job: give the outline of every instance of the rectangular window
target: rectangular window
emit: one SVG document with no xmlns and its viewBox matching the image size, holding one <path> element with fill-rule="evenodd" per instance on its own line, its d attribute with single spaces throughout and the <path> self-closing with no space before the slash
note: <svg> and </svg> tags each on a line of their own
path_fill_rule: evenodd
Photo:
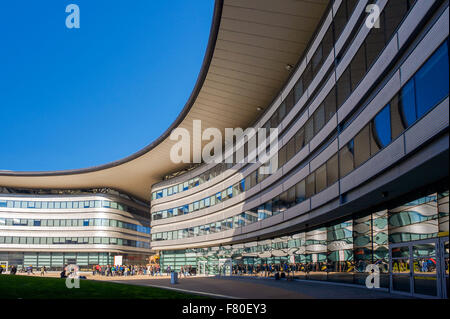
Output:
<svg viewBox="0 0 450 319">
<path fill-rule="evenodd" d="M 303 81 L 300 77 L 294 88 L 294 91 L 295 103 L 297 103 L 303 95 L 304 94 Z"/>
<path fill-rule="evenodd" d="M 327 185 L 330 186 L 335 183 L 338 179 L 338 170 L 339 172 L 338 165 L 338 155 L 336 154 L 330 158 L 327 162 Z"/>
<path fill-rule="evenodd" d="M 341 178 L 348 174 L 349 173 L 354 169 L 354 144 L 352 139 L 351 141 L 344 146 L 339 152 L 339 159 L 340 167 L 339 174 Z"/>
<path fill-rule="evenodd" d="M 286 147 L 284 146 L 280 148 L 278 152 L 278 165 L 279 167 L 283 166 L 286 162 Z"/>
<path fill-rule="evenodd" d="M 334 115 L 336 111 L 336 100 L 335 87 L 333 87 L 324 100 L 323 103 L 325 110 L 325 122 L 327 123 Z"/>
<path fill-rule="evenodd" d="M 306 199 L 306 195 L 305 180 L 303 180 L 301 181 L 295 185 L 296 199 L 296 203 L 300 203 L 304 201 Z"/>
<path fill-rule="evenodd" d="M 304 147 L 305 143 L 304 129 L 303 127 L 296 133 L 295 138 L 295 152 L 298 152 Z"/>
<path fill-rule="evenodd" d="M 295 137 L 292 137 L 287 144 L 287 147 L 286 162 L 290 160 L 295 154 Z"/>
<path fill-rule="evenodd" d="M 354 157 L 355 167 L 359 166 L 367 160 L 369 159 L 370 155 L 370 132 L 369 125 L 367 125 L 355 136 L 354 141 Z"/>
<path fill-rule="evenodd" d="M 379 18 L 380 26 L 379 28 L 372 28 L 367 36 L 365 41 L 366 45 L 366 61 L 367 69 L 369 69 L 375 61 L 381 52 L 384 48 L 385 44 L 385 26 L 384 17 L 386 13 L 382 12 Z"/>
<path fill-rule="evenodd" d="M 278 127 L 278 111 L 279 110 L 275 111 L 270 120 L 270 126 L 271 128 L 275 128 Z"/>
<path fill-rule="evenodd" d="M 323 49 L 322 49 L 324 57 L 323 60 L 325 60 L 329 55 L 333 47 L 333 29 L 331 24 L 324 36 L 322 41 L 322 45 Z"/>
<path fill-rule="evenodd" d="M 304 86 L 305 91 L 309 86 L 312 81 L 312 64 L 310 61 L 306 67 L 302 75 Z"/>
<path fill-rule="evenodd" d="M 400 23 L 402 19 L 408 11 L 408 4 L 406 0 L 402 0 L 400 1 L 388 1 L 386 5 L 383 10 L 385 15 L 386 39 L 390 39 L 397 27 Z"/>
<path fill-rule="evenodd" d="M 308 176 L 307 176 L 305 181 L 306 191 L 306 198 L 308 198 L 312 197 L 315 193 L 315 177 L 314 173 L 313 173 Z"/>
<path fill-rule="evenodd" d="M 258 207 L 258 221 L 261 220 L 265 219 L 267 216 L 266 217 L 265 205 L 262 205 Z"/>
<path fill-rule="evenodd" d="M 395 95 L 393 99 L 390 101 L 391 121 L 392 136 L 390 137 L 393 139 L 397 138 L 406 128 L 402 120 L 401 112 L 399 103 L 399 99 L 398 95 Z"/>
<path fill-rule="evenodd" d="M 324 57 L 324 54 L 322 44 L 320 44 L 317 48 L 311 59 L 312 63 L 312 68 L 313 76 L 315 77 L 322 65 Z"/>
<path fill-rule="evenodd" d="M 318 193 L 325 189 L 327 186 L 327 175 L 326 164 L 323 164 L 322 166 L 316 169 L 315 174 L 315 179 L 316 193 Z"/>
<path fill-rule="evenodd" d="M 286 106 L 285 114 L 283 116 L 282 113 L 282 109 L 280 109 L 280 123 L 288 113 L 291 111 L 294 106 L 296 102 L 294 99 L 294 93 L 293 88 L 288 94 L 284 102 Z"/>
<path fill-rule="evenodd" d="M 352 92 L 351 91 L 350 70 L 348 66 L 347 68 L 343 73 L 337 82 L 336 86 L 337 88 L 337 104 L 338 108 L 344 103 L 350 94 Z"/>
<path fill-rule="evenodd" d="M 347 16 L 346 5 L 346 1 L 342 1 L 341 5 L 340 6 L 333 19 L 334 28 L 335 32 L 335 41 L 337 41 L 338 40 L 340 35 L 344 29 L 346 24 L 347 24 Z"/>
<path fill-rule="evenodd" d="M 364 43 L 359 49 L 353 59 L 350 65 L 351 77 L 351 84 L 352 90 L 355 90 L 357 86 L 364 76 L 366 72 L 365 50 L 365 48 Z"/>
<path fill-rule="evenodd" d="M 379 149 L 386 147 L 391 141 L 391 128 L 390 123 L 391 125 L 390 112 L 390 105 L 388 104 L 379 112 L 371 122 L 372 126 L 372 132 L 374 141 Z"/>
<path fill-rule="evenodd" d="M 424 116 L 427 112 L 449 94 L 449 66 L 448 41 L 446 41 L 419 70 L 414 77 L 416 93 L 416 102 L 417 118 Z"/>
<path fill-rule="evenodd" d="M 314 135 L 315 135 L 322 129 L 325 124 L 325 111 L 324 106 L 322 103 L 313 114 L 314 122 Z"/>
<path fill-rule="evenodd" d="M 285 211 L 287 209 L 287 205 L 288 199 L 287 201 L 288 196 L 287 191 L 286 191 L 281 194 L 280 194 L 278 203 L 277 208 L 277 213 L 281 213 Z"/>
<path fill-rule="evenodd" d="M 288 189 L 287 194 L 287 208 L 289 208 L 295 205 L 296 203 L 296 190 L 295 185 Z"/>
<path fill-rule="evenodd" d="M 286 114 L 286 102 L 284 102 L 279 106 L 279 110 L 278 114 L 279 118 L 278 117 L 278 122 L 281 123 L 281 121 L 285 118 Z"/>
<path fill-rule="evenodd" d="M 309 143 L 312 139 L 314 135 L 314 125 L 313 118 L 311 118 L 306 122 L 305 127 L 305 144 Z"/>
</svg>

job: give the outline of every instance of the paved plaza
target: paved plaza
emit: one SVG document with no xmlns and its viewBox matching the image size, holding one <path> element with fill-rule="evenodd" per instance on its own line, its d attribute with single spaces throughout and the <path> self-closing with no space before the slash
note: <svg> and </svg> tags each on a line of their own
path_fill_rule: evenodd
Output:
<svg viewBox="0 0 450 319">
<path fill-rule="evenodd" d="M 110 281 L 138 285 L 159 287 L 194 293 L 204 294 L 212 297 L 225 298 L 264 299 L 361 299 L 404 298 L 404 297 L 383 291 L 376 291 L 370 289 L 317 282 L 301 281 L 293 281 L 266 279 L 235 277 L 189 277 L 187 278 L 180 278 L 177 284 L 171 284 L 169 278 L 135 279 L 128 280 L 124 279 Z"/>
</svg>

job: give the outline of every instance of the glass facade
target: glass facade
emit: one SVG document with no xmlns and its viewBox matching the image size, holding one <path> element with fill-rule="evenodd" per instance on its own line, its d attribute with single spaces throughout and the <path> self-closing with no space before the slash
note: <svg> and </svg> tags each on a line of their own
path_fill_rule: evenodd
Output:
<svg viewBox="0 0 450 319">
<path fill-rule="evenodd" d="M 150 249 L 150 245 L 149 240 L 143 239 L 143 241 L 135 240 L 131 240 L 122 238 L 104 237 L 33 237 L 5 236 L 0 236 L 0 248 L 2 248 L 2 245 L 9 245 L 5 247 L 9 247 L 11 245 L 82 245 L 113 245 L 133 247 L 144 248 Z"/>
<path fill-rule="evenodd" d="M 349 66 L 319 106 L 294 136 L 283 146 L 278 151 L 278 170 L 291 159 L 317 135 L 333 116 L 347 98 L 356 88 L 359 81 L 355 82 L 355 73 L 353 77 L 354 85 L 352 85 L 351 69 L 361 78 L 369 71 L 373 61 L 370 61 L 369 53 L 376 57 L 382 52 L 392 35 L 391 31 L 396 29 L 415 1 L 399 0 L 396 5 L 389 1 L 383 12 L 389 11 L 391 19 L 386 20 L 384 13 L 380 19 L 385 22 L 378 28 L 371 29 L 367 38 L 360 50 L 352 60 Z M 391 122 L 389 110 L 382 112 L 375 118 L 373 123 L 374 133 L 373 139 L 377 142 L 378 146 L 374 145 L 373 150 L 385 147 L 391 140 L 391 135 L 387 136 L 387 132 L 391 133 L 391 128 L 386 127 Z M 341 169 L 341 176 L 345 176 L 349 172 L 354 169 L 353 162 L 354 152 L 352 139 L 340 156 L 345 157 L 340 163 L 344 163 Z M 192 209 L 183 207 L 159 211 L 152 213 L 152 220 L 168 218 L 189 213 L 196 210 L 192 204 Z M 281 109 L 283 114 L 291 110 L 298 100 L 293 99 L 291 104 L 287 105 L 288 96 L 268 121 L 269 127 L 277 127 L 283 119 L 280 115 Z M 250 189 L 265 179 L 267 175 L 259 175 L 254 171 L 256 179 L 253 183 L 246 183 L 246 189 Z M 299 120 L 307 109 L 305 107 L 297 113 L 290 125 L 287 127 L 286 131 Z M 446 52 L 448 58 L 448 49 L 444 48 L 435 54 L 437 60 L 441 61 Z M 297 87 L 300 82 L 302 87 L 308 87 L 310 83 L 305 83 L 304 75 L 298 80 Z M 367 155 L 361 150 L 358 154 L 358 165 Z M 440 71 L 439 78 L 448 76 L 448 70 Z M 443 84 L 441 90 L 437 90 L 435 94 L 446 94 Z M 299 89 L 295 87 L 291 89 L 301 97 L 304 92 L 298 93 Z M 346 1 L 344 1 L 339 10 L 346 10 Z M 161 197 L 152 194 L 152 199 L 164 197 L 161 189 Z M 326 34 L 321 45 L 329 40 Z M 230 164 L 220 166 L 225 170 Z M 354 2 L 348 1 L 353 3 L 349 12 L 353 11 Z M 347 13 L 344 13 L 345 21 L 348 17 Z M 373 43 L 378 43 L 379 45 L 369 46 Z M 445 66 L 445 62 L 441 62 L 441 66 Z M 402 131 L 412 123 L 405 126 Z M 310 69 L 305 69 L 305 74 Z M 393 13 L 399 13 L 398 17 Z M 429 61 L 428 65 L 433 64 Z M 280 141 L 283 135 L 279 137 Z"/>
<path fill-rule="evenodd" d="M 7 262 L 9 266 L 16 265 L 19 269 L 24 266 L 40 267 L 45 266 L 50 270 L 60 270 L 65 264 L 77 264 L 83 269 L 95 264 L 105 265 L 113 263 L 113 257 L 117 251 L 122 251 L 120 255 L 133 257 L 137 261 L 144 261 L 150 254 L 150 221 L 145 206 L 141 205 L 131 206 L 116 200 L 103 199 L 102 193 L 98 195 L 94 193 L 89 200 L 80 200 L 80 196 L 68 194 L 53 195 L 47 199 L 36 195 L 22 195 L 0 194 L 0 261 Z M 98 216 L 103 218 L 97 218 L 92 216 Z"/>
<path fill-rule="evenodd" d="M 98 218 L 70 219 L 33 219 L 11 218 L 6 218 L 0 217 L 0 227 L 5 226 L 19 226 L 42 227 L 100 227 L 98 226 L 107 227 L 113 227 L 126 229 L 135 231 L 147 234 L 150 234 L 150 230 L 149 223 L 144 222 L 142 223 L 149 226 L 145 226 L 137 224 L 129 223 L 114 219 Z"/>
<path fill-rule="evenodd" d="M 84 210 L 88 208 L 102 208 L 115 209 L 132 213 L 145 214 L 146 212 L 142 210 L 139 210 L 133 207 L 116 201 L 104 200 L 88 200 L 78 201 L 74 200 L 54 201 L 37 201 L 23 200 L 18 198 L 17 200 L 10 200 L 0 199 L 0 208 L 37 209 L 48 210 L 59 209 L 82 209 Z"/>
<path fill-rule="evenodd" d="M 93 266 L 98 265 L 114 265 L 114 255 L 120 255 L 116 253 L 102 252 L 19 252 L 4 252 L 0 251 L 0 260 L 8 262 L 9 268 L 13 265 L 17 266 L 19 271 L 27 267 L 31 266 L 36 269 L 45 266 L 48 271 L 60 271 L 65 265 L 72 264 L 77 264 L 80 268 L 81 271 L 91 271 Z M 126 254 L 120 254 L 123 257 L 123 264 L 144 265 L 147 263 L 148 255 Z"/>
<path fill-rule="evenodd" d="M 393 135 L 403 132 L 408 126 L 400 123 L 397 119 L 391 117 L 391 113 L 398 113 L 398 103 L 391 102 L 379 111 L 374 117 L 360 132 L 339 151 L 339 178 L 344 177 L 377 153 L 391 143 Z M 306 199 L 311 197 L 333 184 L 327 184 L 334 181 L 336 177 L 336 160 L 333 155 L 326 163 L 312 172 L 303 180 L 278 196 L 256 208 L 258 215 L 258 219 L 252 221 L 255 222 L 276 215 Z M 431 65 L 438 64 L 442 66 L 448 66 L 448 39 L 439 48 L 392 100 L 397 100 L 398 96 L 402 94 L 405 87 L 409 88 L 409 83 L 414 82 L 418 74 L 423 74 L 422 70 L 429 70 Z M 207 235 L 211 231 L 194 233 L 182 232 L 182 237 L 178 237 L 178 231 L 173 231 L 170 236 L 167 231 L 152 234 L 152 241 L 185 238 L 184 234 L 189 237 Z M 444 98 L 448 97 L 448 85 L 446 89 L 436 90 L 437 96 L 429 95 L 428 100 L 441 102 Z M 247 216 L 248 212 L 243 212 L 231 218 L 248 221 L 243 223 L 237 223 L 237 227 L 246 226 L 252 219 Z M 219 201 L 222 202 L 232 197 L 225 191 Z M 304 194 L 294 198 L 291 194 L 304 188 Z M 426 112 L 436 105 L 424 101 L 427 106 Z M 448 68 L 436 72 L 445 73 L 449 77 Z M 221 232 L 233 227 L 234 223 L 229 227 L 222 227 Z M 402 122 L 406 123 L 406 117 L 401 115 Z M 328 172 L 327 167 L 333 168 Z M 430 75 L 430 82 L 434 78 Z M 435 79 L 439 80 L 442 74 Z M 210 228 L 210 224 L 204 226 Z M 422 89 L 417 86 L 416 90 Z M 423 110 L 426 106 L 421 106 Z"/>
<path fill-rule="evenodd" d="M 441 236 L 448 236 L 448 191 L 443 191 L 422 197 L 395 207 L 353 216 L 349 219 L 334 221 L 313 229 L 287 236 L 241 244 L 181 250 L 161 251 L 160 261 L 163 269 L 170 265 L 172 269 L 179 270 L 181 266 L 189 265 L 197 268 L 199 263 L 206 262 L 206 271 L 213 275 L 220 271 L 217 267 L 220 259 L 232 259 L 232 272 L 236 275 L 272 276 L 277 272 L 289 273 L 299 279 L 321 280 L 364 285 L 367 277 L 366 267 L 370 264 L 378 265 L 380 272 L 380 287 L 389 288 L 389 248 L 392 248 L 392 274 L 397 288 L 401 288 L 403 280 L 396 277 L 398 273 L 409 272 L 409 256 L 408 251 L 391 247 L 392 245 L 407 241 L 412 242 L 432 238 L 437 239 Z M 415 244 L 413 251 L 416 257 L 415 268 L 419 267 L 421 259 L 435 256 L 434 245 Z M 422 273 L 431 274 L 436 269 L 430 266 L 426 268 L 420 268 Z M 433 282 L 429 288 L 422 282 L 418 289 L 433 289 Z"/>
<path fill-rule="evenodd" d="M 388 2 L 382 12 L 380 18 L 380 28 L 373 28 L 349 66 L 341 76 L 337 84 L 331 90 L 320 106 L 310 118 L 301 130 L 302 134 L 290 145 L 297 145 L 297 148 L 301 148 L 311 140 L 325 125 L 332 117 L 336 111 L 345 101 L 351 92 L 356 89 L 357 85 L 370 68 L 375 60 L 384 48 L 403 19 L 412 7 L 416 0 L 398 0 Z M 357 4 L 356 0 L 344 0 L 336 13 L 331 26 L 327 30 L 298 81 L 271 117 L 266 124 L 273 128 L 277 127 L 294 106 L 302 97 L 322 67 L 326 59 L 330 54 L 343 29 L 350 18 Z M 184 191 L 199 185 L 219 175 L 226 170 L 232 167 L 232 163 L 221 163 L 206 172 L 183 183 L 156 191 L 152 192 L 152 200 L 158 199 Z M 280 167 L 290 159 L 294 154 L 288 151 L 289 146 L 287 144 L 279 150 Z M 302 116 L 306 108 L 303 108 L 294 118 L 294 122 Z M 248 156 L 248 142 L 244 147 L 244 157 Z M 289 158 L 286 153 L 292 154 Z"/>
</svg>

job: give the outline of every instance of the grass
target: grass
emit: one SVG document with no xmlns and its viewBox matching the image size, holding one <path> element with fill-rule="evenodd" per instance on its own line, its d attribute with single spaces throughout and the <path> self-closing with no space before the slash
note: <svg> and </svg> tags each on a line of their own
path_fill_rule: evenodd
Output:
<svg viewBox="0 0 450 319">
<path fill-rule="evenodd" d="M 202 296 L 187 294 L 170 290 L 151 287 L 86 280 L 80 280 L 80 288 L 76 288 L 68 289 L 65 284 L 65 279 L 55 278 L 47 278 L 7 275 L 0 275 L 0 295 L 2 299 L 100 299 L 189 299 L 206 298 Z"/>
</svg>

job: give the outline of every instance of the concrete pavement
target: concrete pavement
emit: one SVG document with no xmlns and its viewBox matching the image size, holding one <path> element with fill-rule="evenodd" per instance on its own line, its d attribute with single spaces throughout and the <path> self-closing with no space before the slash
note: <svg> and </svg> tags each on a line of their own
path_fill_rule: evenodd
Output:
<svg viewBox="0 0 450 319">
<path fill-rule="evenodd" d="M 383 291 L 378 291 L 365 288 L 343 286 L 327 283 L 303 281 L 293 281 L 266 279 L 260 279 L 248 277 L 189 277 L 185 278 L 180 278 L 178 284 L 172 285 L 169 278 L 161 279 L 154 279 L 111 280 L 109 281 L 136 285 L 149 286 L 165 288 L 194 293 L 210 295 L 211 297 L 226 298 L 263 299 L 370 299 L 393 298 L 405 298 L 405 297 L 393 294 Z"/>
</svg>

